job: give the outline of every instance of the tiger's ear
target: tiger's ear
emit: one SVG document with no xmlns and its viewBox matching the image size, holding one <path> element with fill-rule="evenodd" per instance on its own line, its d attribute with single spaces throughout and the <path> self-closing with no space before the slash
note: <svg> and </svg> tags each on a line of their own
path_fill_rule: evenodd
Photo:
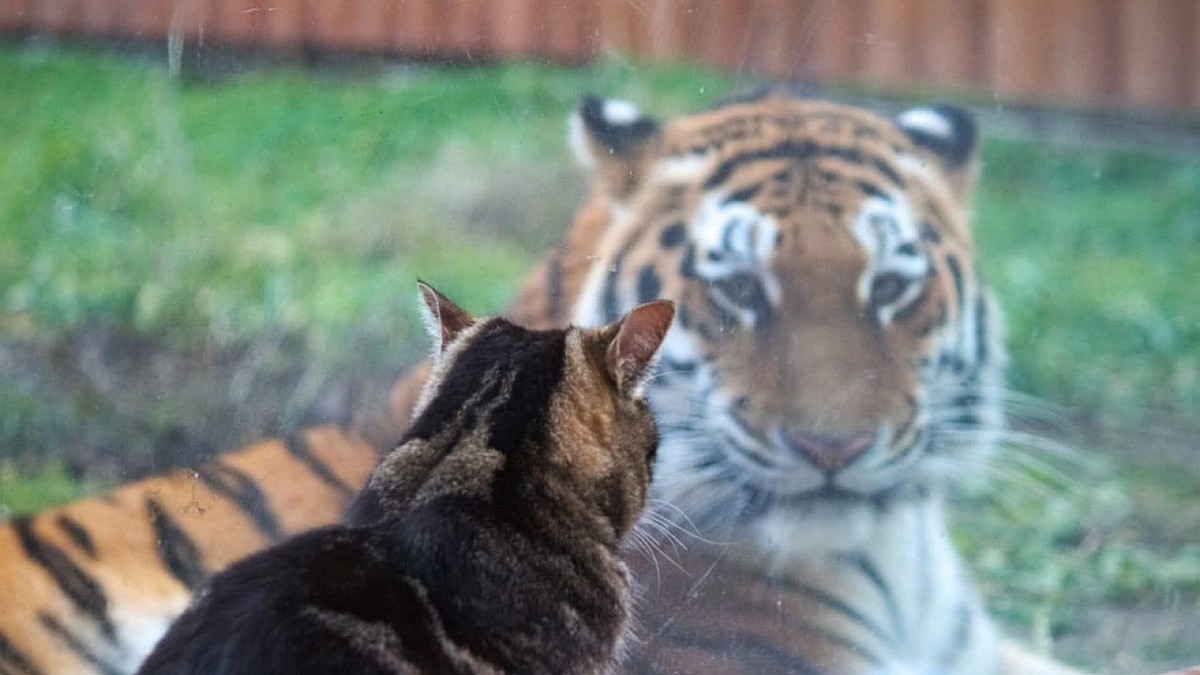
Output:
<svg viewBox="0 0 1200 675">
<path fill-rule="evenodd" d="M 973 188 L 978 166 L 978 133 L 975 121 L 971 113 L 965 109 L 947 104 L 938 104 L 933 106 L 914 108 L 901 113 L 895 120 L 896 124 L 911 140 L 923 160 L 932 162 L 946 178 L 952 190 L 962 203 L 967 201 Z"/>
<path fill-rule="evenodd" d="M 418 281 L 422 302 L 421 306 L 423 318 L 434 345 L 433 355 L 436 360 L 460 332 L 473 325 L 476 320 L 427 283 Z"/>
<path fill-rule="evenodd" d="M 637 306 L 626 315 L 604 329 L 602 333 L 613 336 L 607 346 L 605 354 L 606 367 L 616 383 L 619 391 L 626 395 L 635 395 L 651 370 L 658 352 L 675 315 L 675 304 L 668 300 L 657 300 Z"/>
<path fill-rule="evenodd" d="M 631 103 L 616 99 L 603 99 L 589 95 L 583 99 L 579 108 L 569 119 L 570 144 L 580 164 L 592 171 L 598 184 L 614 199 L 621 202 L 641 180 L 648 162 L 655 155 L 661 135 L 661 128 L 658 121 L 644 114 Z"/>
</svg>

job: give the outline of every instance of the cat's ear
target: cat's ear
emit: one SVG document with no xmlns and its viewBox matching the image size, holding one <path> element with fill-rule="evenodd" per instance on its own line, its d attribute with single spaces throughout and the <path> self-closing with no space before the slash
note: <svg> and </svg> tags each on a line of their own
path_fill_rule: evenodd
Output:
<svg viewBox="0 0 1200 675">
<path fill-rule="evenodd" d="M 434 358 L 438 357 L 460 332 L 475 324 L 474 318 L 428 284 L 422 281 L 418 281 L 422 302 L 422 315 L 434 345 Z"/>
<path fill-rule="evenodd" d="M 609 326 L 606 335 L 615 332 L 606 349 L 606 365 L 621 392 L 627 394 L 635 393 L 651 371 L 655 358 L 675 315 L 675 304 L 668 300 L 657 300 L 637 306 L 625 316 Z"/>
</svg>

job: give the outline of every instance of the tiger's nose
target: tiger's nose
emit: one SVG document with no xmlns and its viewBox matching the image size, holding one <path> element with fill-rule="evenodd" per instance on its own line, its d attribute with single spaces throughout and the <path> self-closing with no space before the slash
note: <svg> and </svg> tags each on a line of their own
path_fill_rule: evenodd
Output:
<svg viewBox="0 0 1200 675">
<path fill-rule="evenodd" d="M 836 472 L 851 464 L 867 450 L 873 443 L 875 435 L 870 432 L 862 432 L 846 435 L 821 434 L 807 431 L 784 428 L 781 434 L 783 441 L 793 451 L 826 472 Z"/>
</svg>

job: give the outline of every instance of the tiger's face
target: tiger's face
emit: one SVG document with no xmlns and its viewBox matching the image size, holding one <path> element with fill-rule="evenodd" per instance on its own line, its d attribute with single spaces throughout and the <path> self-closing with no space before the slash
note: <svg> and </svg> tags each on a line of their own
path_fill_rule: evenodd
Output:
<svg viewBox="0 0 1200 675">
<path fill-rule="evenodd" d="M 572 319 L 588 326 L 610 321 L 636 303 L 664 296 L 678 302 L 677 320 L 648 393 L 661 422 L 659 493 L 704 525 L 755 532 L 777 548 L 818 539 L 836 547 L 867 534 L 872 513 L 898 500 L 940 489 L 946 475 L 971 466 L 1001 422 L 995 397 L 1001 360 L 988 299 L 977 283 L 965 204 L 974 168 L 975 132 L 967 114 L 947 107 L 913 110 L 892 121 L 855 108 L 780 96 L 729 105 L 659 126 L 625 103 L 588 100 L 575 121 L 576 145 L 597 174 L 591 210 L 607 219 Z"/>
</svg>

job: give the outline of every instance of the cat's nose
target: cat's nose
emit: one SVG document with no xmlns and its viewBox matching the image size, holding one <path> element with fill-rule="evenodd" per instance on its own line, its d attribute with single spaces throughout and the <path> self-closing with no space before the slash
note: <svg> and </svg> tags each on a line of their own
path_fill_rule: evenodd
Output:
<svg viewBox="0 0 1200 675">
<path fill-rule="evenodd" d="M 839 471 L 852 463 L 864 453 L 873 443 L 876 434 L 869 432 L 861 432 L 849 434 L 826 434 L 783 427 L 780 435 L 785 445 L 791 450 L 824 471 L 831 473 Z"/>
</svg>

